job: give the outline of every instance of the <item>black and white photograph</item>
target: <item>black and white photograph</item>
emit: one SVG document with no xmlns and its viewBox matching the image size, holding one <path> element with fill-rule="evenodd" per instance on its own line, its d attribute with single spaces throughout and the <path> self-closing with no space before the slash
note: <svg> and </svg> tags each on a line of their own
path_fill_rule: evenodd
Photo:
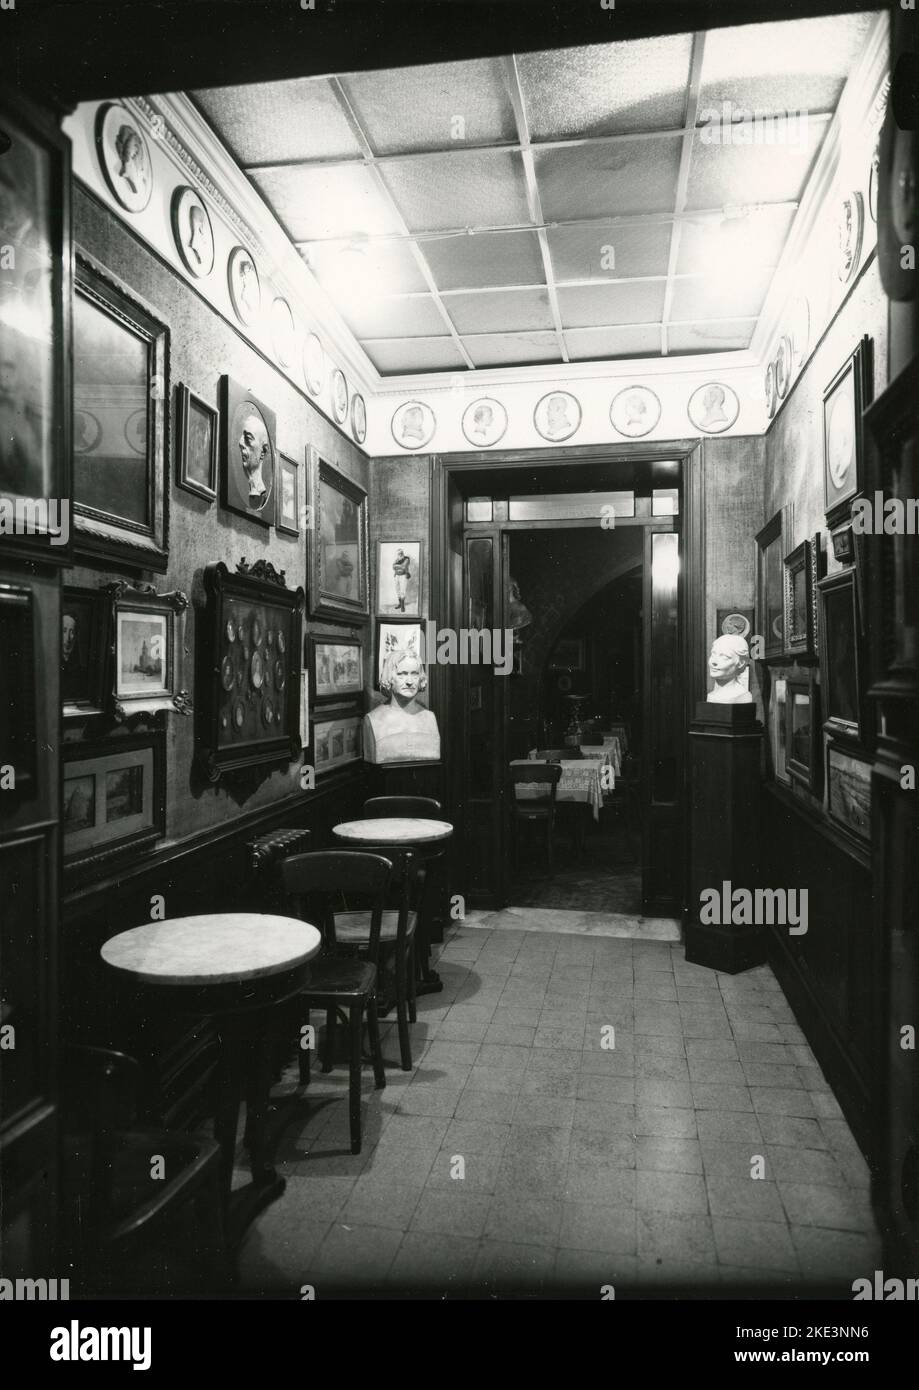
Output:
<svg viewBox="0 0 919 1390">
<path fill-rule="evenodd" d="M 319 1348 L 380 1347 L 379 1317 L 439 1369 L 458 1303 L 460 1345 L 480 1348 L 477 1310 L 529 1366 L 543 1305 L 604 1303 L 602 1350 L 658 1376 L 766 1364 L 861 1365 L 885 1385 L 912 1363 L 910 1305 L 919 1305 L 919 881 L 919 283 L 917 279 L 919 27 L 906 0 L 127 0 L 0 0 L 0 1296 L 16 1299 L 7 1360 L 120 1360 L 159 1374 L 272 1378 L 280 1348 L 309 1376 Z"/>
</svg>

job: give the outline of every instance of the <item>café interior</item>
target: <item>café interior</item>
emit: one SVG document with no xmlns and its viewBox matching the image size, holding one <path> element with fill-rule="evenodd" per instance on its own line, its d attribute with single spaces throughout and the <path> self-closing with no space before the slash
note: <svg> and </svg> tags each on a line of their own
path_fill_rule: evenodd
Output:
<svg viewBox="0 0 919 1390">
<path fill-rule="evenodd" d="M 758 0 L 741 8 L 692 2 L 613 17 L 602 7 L 497 6 L 487 24 L 413 26 L 410 3 L 382 34 L 360 4 L 348 24 L 292 7 L 241 5 L 212 27 L 174 6 L 167 52 L 150 13 L 81 44 L 68 19 L 19 51 L 0 92 L 0 879 L 0 1146 L 4 1277 L 68 1276 L 71 1297 L 599 1298 L 851 1297 L 855 1278 L 915 1272 L 919 1250 L 919 1082 L 908 1034 L 919 995 L 915 920 L 919 703 L 915 537 L 860 520 L 917 495 L 915 273 L 902 253 L 916 214 L 916 146 L 895 119 L 896 65 L 918 42 L 899 7 Z"/>
</svg>

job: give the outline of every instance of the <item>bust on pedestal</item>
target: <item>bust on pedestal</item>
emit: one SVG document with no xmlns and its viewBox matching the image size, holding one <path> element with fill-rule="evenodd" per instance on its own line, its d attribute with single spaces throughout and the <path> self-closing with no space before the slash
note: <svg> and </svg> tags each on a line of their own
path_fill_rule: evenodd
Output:
<svg viewBox="0 0 919 1390">
<path fill-rule="evenodd" d="M 422 662 L 413 649 L 396 648 L 385 657 L 380 678 L 381 689 L 390 702 L 380 705 L 365 716 L 363 721 L 364 759 L 376 765 L 400 761 L 435 760 L 440 758 L 440 737 L 436 716 L 418 702 L 418 696 L 427 686 L 426 676 Z"/>
</svg>

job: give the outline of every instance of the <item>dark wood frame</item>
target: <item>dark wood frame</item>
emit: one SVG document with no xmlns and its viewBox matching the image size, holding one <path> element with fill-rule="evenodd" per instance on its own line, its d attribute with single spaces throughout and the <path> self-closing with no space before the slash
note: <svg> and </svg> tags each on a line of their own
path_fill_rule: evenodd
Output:
<svg viewBox="0 0 919 1390">
<path fill-rule="evenodd" d="M 375 615 L 384 617 L 409 618 L 415 617 L 422 622 L 425 614 L 424 597 L 424 564 L 425 540 L 420 537 L 416 539 L 391 540 L 379 537 L 376 542 L 375 555 L 375 587 L 373 611 Z M 419 549 L 417 567 L 418 595 L 418 615 L 395 613 L 390 615 L 383 611 L 380 604 L 381 549 L 383 545 L 417 545 Z"/>
<path fill-rule="evenodd" d="M 822 726 L 819 716 L 819 687 L 815 679 L 813 669 L 803 673 L 786 676 L 786 744 L 786 767 L 789 777 L 814 795 L 819 795 L 822 769 Z M 794 757 L 794 714 L 796 693 L 807 695 L 811 718 L 809 740 L 809 761 L 805 764 Z"/>
<path fill-rule="evenodd" d="M 853 499 L 863 494 L 865 482 L 865 438 L 863 413 L 873 396 L 873 345 L 871 337 L 866 334 L 839 369 L 823 392 L 822 417 L 823 449 L 823 479 L 825 514 L 828 529 L 833 529 L 849 518 Z M 830 505 L 827 485 L 828 467 L 826 417 L 827 405 L 851 370 L 853 376 L 855 417 L 853 424 L 856 475 L 851 492 Z"/>
<path fill-rule="evenodd" d="M 150 585 L 131 586 L 122 580 L 102 587 L 110 597 L 112 607 L 111 630 L 112 677 L 111 682 L 111 706 L 115 719 L 120 722 L 137 714 L 151 715 L 163 711 L 175 710 L 187 715 L 192 707 L 187 689 L 183 688 L 184 672 L 184 622 L 188 601 L 184 592 L 178 590 L 160 594 Z M 167 638 L 167 660 L 162 689 L 154 692 L 119 693 L 119 616 L 136 612 L 140 616 L 160 616 L 165 619 Z"/>
<path fill-rule="evenodd" d="M 76 552 L 98 565 L 100 557 L 116 564 L 165 571 L 168 560 L 168 490 L 169 425 L 168 416 L 170 344 L 169 328 L 144 306 L 124 284 L 83 251 L 77 251 L 75 290 L 122 328 L 147 343 L 147 390 L 150 414 L 147 443 L 147 505 L 150 522 L 145 525 L 79 502 L 74 495 Z M 74 360 L 79 349 L 74 339 Z"/>
<path fill-rule="evenodd" d="M 184 490 L 203 499 L 209 503 L 217 499 L 219 438 L 220 432 L 218 411 L 183 383 L 177 383 L 175 390 L 175 438 L 176 484 Z M 210 486 L 202 485 L 188 476 L 188 428 L 192 404 L 210 417 L 212 426 L 209 468 Z"/>
<path fill-rule="evenodd" d="M 818 582 L 820 609 L 820 666 L 825 730 L 837 737 L 857 742 L 867 737 L 868 727 L 866 718 L 864 678 L 858 607 L 858 596 L 855 571 L 850 568 L 834 574 Z M 832 665 L 833 655 L 829 649 L 829 627 L 826 617 L 827 595 L 833 596 L 847 589 L 850 597 L 852 651 L 853 651 L 857 717 L 855 721 L 845 720 L 832 713 L 834 685 Z"/>
<path fill-rule="evenodd" d="M 9 709 L 0 706 L 0 766 L 12 768 L 15 785 L 0 787 L 0 797 L 4 797 L 4 815 L 11 807 L 14 811 L 22 800 L 33 793 L 38 765 L 36 691 L 39 676 L 36 661 L 36 601 L 26 582 L 20 585 L 0 581 L 0 637 L 4 667 L 0 682 L 12 675 L 16 687 L 9 690 Z M 23 664 L 21 671 L 16 668 L 16 658 Z"/>
<path fill-rule="evenodd" d="M 546 663 L 547 670 L 554 671 L 570 671 L 587 672 L 587 643 L 586 638 L 568 638 L 559 638 L 556 642 L 552 652 Z M 554 654 L 558 647 L 563 641 L 579 644 L 579 661 L 574 666 L 557 661 Z"/>
<path fill-rule="evenodd" d="M 831 737 L 826 740 L 825 754 L 826 762 L 826 812 L 830 825 L 842 836 L 844 843 L 853 842 L 863 853 L 870 842 L 871 834 L 871 814 L 869 808 L 869 821 L 865 835 L 854 829 L 846 822 L 833 813 L 832 802 L 831 753 L 836 752 L 866 766 L 868 771 L 869 798 L 872 794 L 871 755 L 857 746 Z"/>
<path fill-rule="evenodd" d="M 205 609 L 198 614 L 199 630 L 197 648 L 195 756 L 197 764 L 209 782 L 216 783 L 222 777 L 242 769 L 298 760 L 302 751 L 299 728 L 300 686 L 304 592 L 302 588 L 294 590 L 262 574 L 239 572 L 232 575 L 223 561 L 208 564 L 204 571 Z M 219 709 L 222 696 L 221 669 L 226 633 L 226 607 L 231 602 L 267 604 L 286 609 L 288 613 L 286 695 L 286 734 L 267 736 L 229 747 L 221 747 L 219 736 Z"/>
<path fill-rule="evenodd" d="M 307 452 L 309 518 L 307 549 L 311 616 L 338 619 L 349 618 L 359 622 L 369 617 L 369 564 L 367 494 L 365 490 L 319 454 L 311 445 Z M 358 508 L 359 597 L 355 600 L 343 598 L 323 589 L 321 542 L 321 484 L 329 486 L 355 503 Z"/>
<path fill-rule="evenodd" d="M 380 680 L 380 635 L 381 625 L 415 627 L 420 630 L 422 647 L 419 651 L 419 658 L 425 666 L 425 672 L 427 676 L 430 669 L 424 662 L 425 654 L 423 650 L 425 638 L 425 619 L 421 617 L 415 618 L 394 618 L 387 615 L 375 616 L 374 626 L 373 661 L 371 689 L 381 691 Z M 425 697 L 422 703 L 429 703 Z"/>
<path fill-rule="evenodd" d="M 300 536 L 300 515 L 303 504 L 301 498 L 302 487 L 300 466 L 297 461 L 289 456 L 278 451 L 275 477 L 276 511 L 275 528 L 279 533 L 296 537 Z M 285 466 L 293 470 L 296 482 L 295 497 L 296 525 L 291 526 L 282 521 L 282 489 L 279 483 L 280 476 Z"/>
<path fill-rule="evenodd" d="M 242 465 L 234 457 L 235 443 L 229 438 L 231 419 L 237 407 L 249 400 L 262 417 L 267 429 L 271 456 L 271 493 L 277 488 L 278 451 L 277 446 L 277 424 L 275 412 L 268 407 L 253 393 L 244 388 L 227 374 L 220 377 L 219 394 L 221 426 L 220 466 L 221 506 L 231 512 L 265 528 L 271 528 L 275 518 L 276 498 L 270 494 L 260 511 L 255 511 L 242 506 L 230 499 L 229 474 L 232 467 Z"/>
<path fill-rule="evenodd" d="M 321 706 L 311 719 L 311 739 L 310 746 L 312 754 L 314 771 L 317 777 L 321 774 L 331 775 L 363 761 L 363 743 L 362 728 L 363 712 L 359 703 L 350 702 Z M 358 720 L 360 751 L 356 757 L 347 759 L 331 767 L 320 768 L 316 760 L 316 730 L 318 726 L 339 723 L 354 718 Z"/>
<path fill-rule="evenodd" d="M 788 659 L 795 659 L 803 663 L 816 662 L 818 658 L 818 618 L 817 583 L 820 577 L 821 555 L 820 532 L 811 539 L 804 541 L 783 560 L 784 607 L 784 623 L 786 654 Z M 806 617 L 804 631 L 794 630 L 794 576 L 803 571 L 805 578 L 805 595 Z"/>
<path fill-rule="evenodd" d="M 88 602 L 92 609 L 92 624 L 88 648 L 89 694 L 86 700 L 68 700 L 61 696 L 64 719 L 101 714 L 110 709 L 112 684 L 109 667 L 112 658 L 113 638 L 111 628 L 113 607 L 110 595 L 101 587 L 95 589 L 66 585 L 62 589 L 61 615 L 62 621 L 68 604 L 68 596 Z"/>
<path fill-rule="evenodd" d="M 152 825 L 93 845 L 91 849 L 68 855 L 65 828 L 62 820 L 61 831 L 64 860 L 64 887 L 68 891 L 106 872 L 111 865 L 124 857 L 134 861 L 137 855 L 151 849 L 165 834 L 166 779 L 165 730 L 160 726 L 142 733 L 124 733 L 117 737 L 64 744 L 62 779 L 66 780 L 69 770 L 79 763 L 94 762 L 123 753 L 129 761 L 129 754 L 151 749 L 153 753 Z"/>
<path fill-rule="evenodd" d="M 767 630 L 767 622 L 765 584 L 766 555 L 771 546 L 778 545 L 781 565 L 785 556 L 788 540 L 791 535 L 791 506 L 787 505 L 779 510 L 755 536 L 756 560 L 755 625 L 763 643 L 762 659 L 767 662 L 784 660 L 786 650 L 784 612 L 784 591 L 780 609 L 782 616 L 782 637 L 776 637 Z"/>
<path fill-rule="evenodd" d="M 52 342 L 53 360 L 50 405 L 52 416 L 50 473 L 52 485 L 48 500 L 53 499 L 72 509 L 73 494 L 72 403 L 72 315 L 71 142 L 61 131 L 59 125 L 20 93 L 8 85 L 0 89 L 0 124 L 6 119 L 21 127 L 25 137 L 49 156 L 50 168 L 48 241 L 51 254 L 52 294 Z M 65 545 L 52 544 L 50 533 L 0 535 L 0 549 L 11 559 L 34 559 L 66 566 L 73 564 L 73 527 L 71 523 L 69 539 Z"/>
<path fill-rule="evenodd" d="M 323 631 L 312 631 L 307 634 L 307 659 L 313 707 L 340 703 L 344 700 L 359 698 L 363 695 L 364 687 L 363 648 L 363 632 L 352 630 L 335 632 Z M 317 652 L 319 647 L 325 645 L 344 645 L 355 646 L 358 650 L 361 685 L 357 691 L 335 692 L 330 695 L 320 695 L 318 690 L 317 667 Z"/>
</svg>

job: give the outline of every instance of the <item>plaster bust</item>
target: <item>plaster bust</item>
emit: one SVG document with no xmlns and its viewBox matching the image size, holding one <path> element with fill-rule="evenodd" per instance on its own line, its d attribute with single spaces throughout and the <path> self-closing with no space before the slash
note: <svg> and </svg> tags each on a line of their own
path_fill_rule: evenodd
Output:
<svg viewBox="0 0 919 1390">
<path fill-rule="evenodd" d="M 740 677 L 749 664 L 749 648 L 745 639 L 736 635 L 723 635 L 716 638 L 712 644 L 708 666 L 709 675 L 716 684 L 707 697 L 707 703 L 745 704 L 752 703 L 752 696 L 741 682 Z"/>
<path fill-rule="evenodd" d="M 396 648 L 385 657 L 380 679 L 381 690 L 389 697 L 389 702 L 374 709 L 363 719 L 364 753 L 365 760 L 376 764 L 404 760 L 438 759 L 440 755 L 440 735 L 435 715 L 420 704 L 417 698 L 427 685 L 424 667 L 414 650 Z"/>
</svg>

